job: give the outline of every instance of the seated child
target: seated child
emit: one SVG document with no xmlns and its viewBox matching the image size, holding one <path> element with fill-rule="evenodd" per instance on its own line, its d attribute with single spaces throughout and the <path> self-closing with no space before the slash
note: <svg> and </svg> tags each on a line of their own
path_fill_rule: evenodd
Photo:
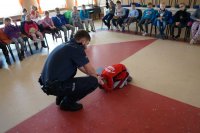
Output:
<svg viewBox="0 0 200 133">
<path fill-rule="evenodd" d="M 40 49 L 38 48 L 37 37 L 38 36 L 39 36 L 41 43 L 42 47 L 46 48 L 47 46 L 45 44 L 43 36 L 41 32 L 39 31 L 38 26 L 35 22 L 31 20 L 30 15 L 29 13 L 26 17 L 26 20 L 24 24 L 24 29 L 27 35 L 31 36 L 34 42 L 35 48 L 36 46 L 36 50 Z"/>
<path fill-rule="evenodd" d="M 89 14 L 88 9 L 87 11 L 85 5 L 82 5 L 82 10 L 80 10 L 80 16 L 81 20 L 85 23 L 86 31 L 90 32 L 89 31 L 89 23 L 91 27 L 91 31 L 95 32 L 95 27 L 92 19 L 89 18 Z"/>
<path fill-rule="evenodd" d="M 11 19 L 9 18 L 5 18 L 4 21 L 5 26 L 4 31 L 4 32 L 15 44 L 19 59 L 22 60 L 23 60 L 24 56 L 24 42 L 21 36 L 20 35 L 21 33 L 19 28 L 16 23 L 15 21 L 15 26 L 11 24 Z M 20 43 L 21 47 L 20 49 L 19 45 Z"/>
<path fill-rule="evenodd" d="M 44 30 L 51 32 L 53 35 L 53 36 L 57 37 L 55 38 L 61 37 L 61 36 L 58 31 L 60 30 L 58 29 L 54 26 L 54 24 L 52 20 L 49 16 L 49 12 L 47 11 L 45 11 L 45 17 L 42 21 L 42 23 Z"/>
<path fill-rule="evenodd" d="M 152 3 L 148 3 L 148 9 L 145 10 L 141 19 L 138 25 L 139 25 L 140 28 L 143 34 L 141 35 L 146 36 L 148 33 L 148 24 L 149 24 L 153 21 L 155 14 L 155 10 L 151 7 L 153 6 Z M 143 24 L 145 25 L 145 29 L 144 31 Z"/>
<path fill-rule="evenodd" d="M 119 25 L 122 29 L 123 32 L 123 25 L 122 25 L 125 18 L 126 12 L 125 8 L 122 7 L 121 2 L 122 1 L 117 1 L 116 4 L 115 14 L 112 20 L 112 24 L 115 26 L 117 31 L 121 30 L 119 29 Z"/>
<path fill-rule="evenodd" d="M 68 40 L 67 34 L 68 35 L 67 31 L 70 30 L 72 31 L 71 34 L 70 38 L 73 38 L 75 30 L 75 27 L 70 24 L 69 23 L 69 22 L 65 17 L 63 14 L 62 15 L 59 8 L 55 8 L 56 15 L 57 16 L 52 18 L 55 26 L 59 29 L 63 31 L 64 33 L 65 38 L 65 42 L 69 41 Z"/>
<path fill-rule="evenodd" d="M 181 29 L 187 26 L 187 25 L 190 20 L 190 13 L 186 11 L 186 7 L 185 3 L 180 3 L 179 8 L 180 6 L 180 10 L 175 13 L 173 17 L 174 18 L 174 22 L 171 26 L 171 37 L 174 39 L 178 39 L 180 37 L 181 33 Z M 178 28 L 178 33 L 176 36 L 174 33 L 174 29 L 177 28 Z"/>
<path fill-rule="evenodd" d="M 78 11 L 76 6 L 73 7 L 72 17 L 73 25 L 74 27 L 78 27 L 78 29 L 84 29 L 80 16 L 79 12 Z"/>
<path fill-rule="evenodd" d="M 122 64 L 114 64 L 116 65 L 109 66 L 103 69 L 103 71 L 101 73 L 102 80 L 104 81 L 104 84 L 100 86 L 100 88 L 105 90 L 107 91 L 111 91 L 118 88 L 122 88 L 126 85 L 128 84 L 126 83 L 132 81 L 132 79 L 128 72 L 126 67 Z"/>
<path fill-rule="evenodd" d="M 160 33 L 161 34 L 157 37 L 164 39 L 165 37 L 165 33 L 164 32 L 166 28 L 168 22 L 171 16 L 171 14 L 167 9 L 166 11 L 165 4 L 164 2 L 160 4 L 160 8 L 156 14 L 156 25 L 158 26 Z"/>
<path fill-rule="evenodd" d="M 124 24 L 125 26 L 129 26 L 131 23 L 136 22 L 139 15 L 139 13 L 137 9 L 136 8 L 135 9 L 136 5 L 135 3 L 130 4 L 132 5 L 132 9 L 130 11 L 127 19 L 125 19 Z"/>
</svg>

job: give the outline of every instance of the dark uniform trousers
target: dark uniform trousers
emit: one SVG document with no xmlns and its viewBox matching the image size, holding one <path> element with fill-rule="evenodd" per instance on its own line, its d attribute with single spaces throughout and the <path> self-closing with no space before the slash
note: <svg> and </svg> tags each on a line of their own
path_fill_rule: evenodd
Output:
<svg viewBox="0 0 200 133">
<path fill-rule="evenodd" d="M 76 77 L 69 80 L 60 82 L 61 81 L 48 82 L 47 85 L 42 88 L 44 92 L 48 95 L 53 95 L 59 97 L 65 98 L 65 102 L 68 104 L 75 103 L 77 101 L 78 101 L 93 91 L 99 86 L 98 81 L 95 77 L 91 76 L 86 76 L 88 77 Z"/>
</svg>

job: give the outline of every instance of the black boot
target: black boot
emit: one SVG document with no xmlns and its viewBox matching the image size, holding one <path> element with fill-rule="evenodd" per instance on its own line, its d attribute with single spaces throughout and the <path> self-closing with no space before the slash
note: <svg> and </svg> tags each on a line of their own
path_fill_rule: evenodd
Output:
<svg viewBox="0 0 200 133">
<path fill-rule="evenodd" d="M 56 105 L 60 105 L 60 104 L 64 97 L 60 96 L 57 96 L 56 99 Z"/>
<path fill-rule="evenodd" d="M 47 46 L 46 46 L 44 41 L 41 41 L 41 44 L 43 48 L 47 48 Z"/>
<path fill-rule="evenodd" d="M 5 56 L 7 64 L 10 65 L 11 65 L 10 59 L 9 56 Z"/>
<path fill-rule="evenodd" d="M 37 41 L 36 43 L 35 41 L 34 43 L 36 50 L 39 50 L 38 45 Z"/>
<path fill-rule="evenodd" d="M 69 102 L 67 98 L 68 97 L 64 97 L 60 104 L 60 109 L 66 111 L 77 111 L 82 109 L 83 108 L 82 104 L 81 104 L 74 102 Z"/>
</svg>

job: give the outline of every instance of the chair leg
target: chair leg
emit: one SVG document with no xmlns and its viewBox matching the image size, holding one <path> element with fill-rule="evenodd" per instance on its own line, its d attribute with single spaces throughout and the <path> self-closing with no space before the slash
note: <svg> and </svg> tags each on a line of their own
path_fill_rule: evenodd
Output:
<svg viewBox="0 0 200 133">
<path fill-rule="evenodd" d="M 152 35 L 153 25 L 151 23 L 150 35 L 151 37 Z"/>
<path fill-rule="evenodd" d="M 10 53 L 12 57 L 14 62 L 16 61 L 14 55 L 10 46 L 10 44 L 7 45 L 7 46 Z"/>
<path fill-rule="evenodd" d="M 103 22 L 102 20 L 101 29 L 102 31 L 103 28 Z"/>
<path fill-rule="evenodd" d="M 138 32 L 138 23 L 136 21 L 136 35 Z"/>
<path fill-rule="evenodd" d="M 61 32 L 60 30 L 59 32 L 60 37 L 61 35 L 62 44 L 64 42 L 63 39 Z"/>
<path fill-rule="evenodd" d="M 155 38 L 157 35 L 157 28 L 158 27 L 154 26 L 155 30 Z"/>
<path fill-rule="evenodd" d="M 57 38 L 55 37 L 56 36 L 52 34 L 52 38 L 54 42 L 56 38 L 56 40 L 57 42 Z"/>
<path fill-rule="evenodd" d="M 184 41 L 188 40 L 187 39 L 187 26 L 185 30 Z"/>
<path fill-rule="evenodd" d="M 33 52 L 30 44 L 28 40 L 28 37 L 27 40 L 28 45 L 31 55 L 33 55 Z"/>
<path fill-rule="evenodd" d="M 46 36 L 45 34 L 44 37 L 48 50 L 49 48 L 49 47 Z"/>
<path fill-rule="evenodd" d="M 24 51 L 27 51 L 26 40 L 24 40 Z"/>
<path fill-rule="evenodd" d="M 166 36 L 165 34 L 166 38 L 167 39 L 168 39 L 169 29 L 167 24 L 166 31 Z"/>
<path fill-rule="evenodd" d="M 93 26 L 94 29 L 92 30 L 96 31 L 95 24 L 94 26 L 94 21 L 92 21 L 94 28 Z"/>
</svg>

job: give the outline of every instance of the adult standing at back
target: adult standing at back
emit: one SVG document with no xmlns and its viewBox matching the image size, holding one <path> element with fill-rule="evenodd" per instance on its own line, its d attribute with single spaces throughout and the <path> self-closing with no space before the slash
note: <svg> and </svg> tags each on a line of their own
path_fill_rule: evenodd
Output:
<svg viewBox="0 0 200 133">
<path fill-rule="evenodd" d="M 59 105 L 61 110 L 72 111 L 76 111 L 82 109 L 82 105 L 78 103 L 77 102 L 88 94 L 95 90 L 98 86 L 98 83 L 102 84 L 102 82 L 101 78 L 97 76 L 97 74 L 95 70 L 89 61 L 88 57 L 86 55 L 85 50 L 91 38 L 87 31 L 83 30 L 79 30 L 75 35 L 73 40 L 72 38 L 67 44 L 62 44 L 55 48 L 48 57 L 45 64 L 39 80 L 43 90 L 46 94 L 51 95 L 57 96 L 56 100 L 56 104 Z M 83 77 L 73 77 L 76 75 L 77 69 L 89 76 Z"/>
<path fill-rule="evenodd" d="M 112 19 L 115 13 L 115 5 L 112 0 L 111 2 L 110 0 L 109 6 L 109 10 L 108 14 L 105 15 L 102 20 L 104 24 L 108 27 L 108 30 L 110 30 L 110 22 Z"/>
</svg>

